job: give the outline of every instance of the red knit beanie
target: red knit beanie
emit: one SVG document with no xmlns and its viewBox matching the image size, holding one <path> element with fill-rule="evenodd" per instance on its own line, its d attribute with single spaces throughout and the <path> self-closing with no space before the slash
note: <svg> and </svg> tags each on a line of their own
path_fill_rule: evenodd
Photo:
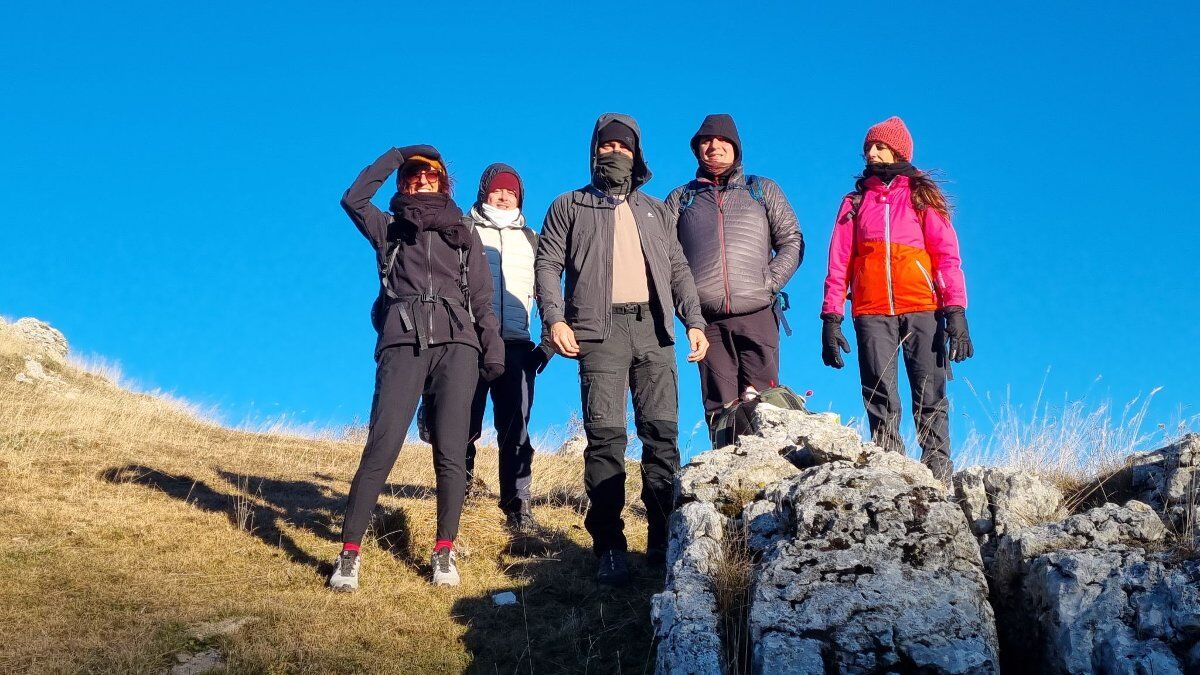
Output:
<svg viewBox="0 0 1200 675">
<path fill-rule="evenodd" d="M 517 199 L 520 200 L 520 183 L 518 177 L 512 173 L 508 172 L 499 172 L 492 177 L 488 185 L 488 193 L 500 189 L 507 189 L 513 192 Z"/>
<path fill-rule="evenodd" d="M 896 153 L 900 158 L 911 162 L 913 158 L 913 139 L 902 119 L 897 116 L 893 116 L 873 126 L 867 132 L 863 145 L 864 155 L 872 143 L 877 142 L 884 143 Z"/>
</svg>

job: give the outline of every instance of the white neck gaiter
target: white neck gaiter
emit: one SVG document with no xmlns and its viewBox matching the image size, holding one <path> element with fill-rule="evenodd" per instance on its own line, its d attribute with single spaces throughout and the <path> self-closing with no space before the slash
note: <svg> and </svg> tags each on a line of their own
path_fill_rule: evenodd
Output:
<svg viewBox="0 0 1200 675">
<path fill-rule="evenodd" d="M 520 209 L 501 209 L 486 203 L 481 203 L 481 207 L 482 215 L 492 223 L 501 229 L 517 227 L 519 224 L 519 219 L 521 214 Z"/>
</svg>

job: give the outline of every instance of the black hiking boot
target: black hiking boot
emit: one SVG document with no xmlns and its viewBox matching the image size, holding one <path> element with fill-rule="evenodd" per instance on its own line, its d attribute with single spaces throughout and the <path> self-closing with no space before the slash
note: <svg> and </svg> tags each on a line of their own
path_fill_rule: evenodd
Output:
<svg viewBox="0 0 1200 675">
<path fill-rule="evenodd" d="M 630 580 L 630 574 L 626 552 L 618 550 L 609 550 L 600 555 L 596 579 L 599 584 L 615 587 L 625 586 Z"/>
</svg>

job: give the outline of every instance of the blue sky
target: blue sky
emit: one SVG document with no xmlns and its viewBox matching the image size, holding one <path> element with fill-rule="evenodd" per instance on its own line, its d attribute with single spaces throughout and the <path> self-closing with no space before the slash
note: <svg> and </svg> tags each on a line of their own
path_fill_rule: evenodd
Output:
<svg viewBox="0 0 1200 675">
<path fill-rule="evenodd" d="M 356 7 L 300 2 L 283 9 L 230 4 L 124 3 L 119 7 L 70 2 L 6 7 L 0 22 L 0 56 L 5 64 L 0 111 L 0 315 L 42 317 L 65 332 L 76 350 L 118 361 L 130 379 L 218 408 L 230 423 L 278 418 L 331 426 L 367 417 L 373 377 L 370 307 L 377 285 L 370 248 L 338 206 L 339 196 L 359 170 L 389 146 L 431 142 L 449 159 L 464 207 L 484 165 L 503 160 L 523 171 L 529 219 L 539 224 L 552 197 L 587 181 L 587 138 L 598 113 L 624 111 L 638 118 L 654 179 L 646 191 L 661 198 L 695 170 L 687 142 L 705 113 L 730 112 L 740 125 L 748 171 L 778 180 L 796 208 L 808 246 L 807 259 L 789 286 L 795 335 L 782 341 L 784 381 L 814 393 L 812 407 L 861 416 L 857 374 L 820 365 L 818 313 L 828 238 L 838 201 L 861 166 L 861 140 L 868 125 L 896 113 L 915 135 L 915 164 L 945 172 L 965 261 L 977 358 L 958 367 L 953 392 L 955 438 L 995 410 L 987 395 L 1030 406 L 1042 387 L 1052 401 L 1085 393 L 1121 403 L 1161 385 L 1150 414 L 1153 422 L 1196 413 L 1200 398 L 1200 278 L 1194 178 L 1200 56 L 1192 31 L 1200 22 L 1195 3 L 1057 3 L 859 5 L 854 11 L 824 3 L 569 5 L 420 4 Z M 557 358 L 539 384 L 535 426 L 560 424 L 578 404 L 576 364 Z M 683 436 L 701 418 L 695 367 L 681 365 Z"/>
</svg>

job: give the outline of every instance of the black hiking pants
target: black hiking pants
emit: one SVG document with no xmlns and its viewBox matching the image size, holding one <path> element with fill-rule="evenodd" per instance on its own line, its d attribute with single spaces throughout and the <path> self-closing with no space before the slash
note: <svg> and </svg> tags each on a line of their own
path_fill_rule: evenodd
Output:
<svg viewBox="0 0 1200 675">
<path fill-rule="evenodd" d="M 621 513 L 625 506 L 626 390 L 632 394 L 636 432 L 642 444 L 641 470 L 643 487 L 640 495 L 646 510 L 649 548 L 666 549 L 668 517 L 673 510 L 673 479 L 680 467 L 677 443 L 678 387 L 674 348 L 670 339 L 658 331 L 650 304 L 613 305 L 610 332 L 606 340 L 580 342 L 580 378 L 585 433 L 588 443 L 585 453 L 585 486 L 590 502 L 584 525 L 593 539 L 593 551 L 598 555 L 610 550 L 628 550 Z"/>
<path fill-rule="evenodd" d="M 952 473 L 948 424 L 948 403 L 946 388 L 949 372 L 945 351 L 944 327 L 934 312 L 918 312 L 898 316 L 866 315 L 854 319 L 863 396 L 873 441 L 883 449 L 904 453 L 905 448 L 899 432 L 901 404 L 898 391 L 898 361 L 902 356 L 910 384 L 912 407 L 918 442 L 922 449 L 921 459 L 940 480 L 948 481 Z"/>
<path fill-rule="evenodd" d="M 480 357 L 478 350 L 468 345 L 449 343 L 418 350 L 414 344 L 384 348 L 379 357 L 368 439 L 350 489 L 341 541 L 360 544 L 387 478 L 399 455 L 418 404 L 423 396 L 432 443 L 437 492 L 437 539 L 453 540 L 457 535 L 465 496 L 466 476 L 465 462 L 471 401 L 479 377 Z"/>
<path fill-rule="evenodd" d="M 500 509 L 506 513 L 517 513 L 530 502 L 531 468 L 534 450 L 530 440 L 528 427 L 534 391 L 535 368 L 530 365 L 530 356 L 535 347 L 531 341 L 505 342 L 505 373 L 491 383 L 481 377 L 475 390 L 470 419 L 470 442 L 467 449 L 466 464 L 468 482 L 474 477 L 475 443 L 481 433 L 486 404 L 489 394 L 493 405 L 493 419 L 499 456 Z"/>
<path fill-rule="evenodd" d="M 778 320 L 773 305 L 760 310 L 742 315 L 723 317 L 706 317 L 708 324 L 705 333 L 710 345 L 706 358 L 698 363 L 706 419 L 710 425 L 715 415 L 728 403 L 737 399 L 749 385 L 759 391 L 779 385 L 779 341 Z"/>
</svg>

